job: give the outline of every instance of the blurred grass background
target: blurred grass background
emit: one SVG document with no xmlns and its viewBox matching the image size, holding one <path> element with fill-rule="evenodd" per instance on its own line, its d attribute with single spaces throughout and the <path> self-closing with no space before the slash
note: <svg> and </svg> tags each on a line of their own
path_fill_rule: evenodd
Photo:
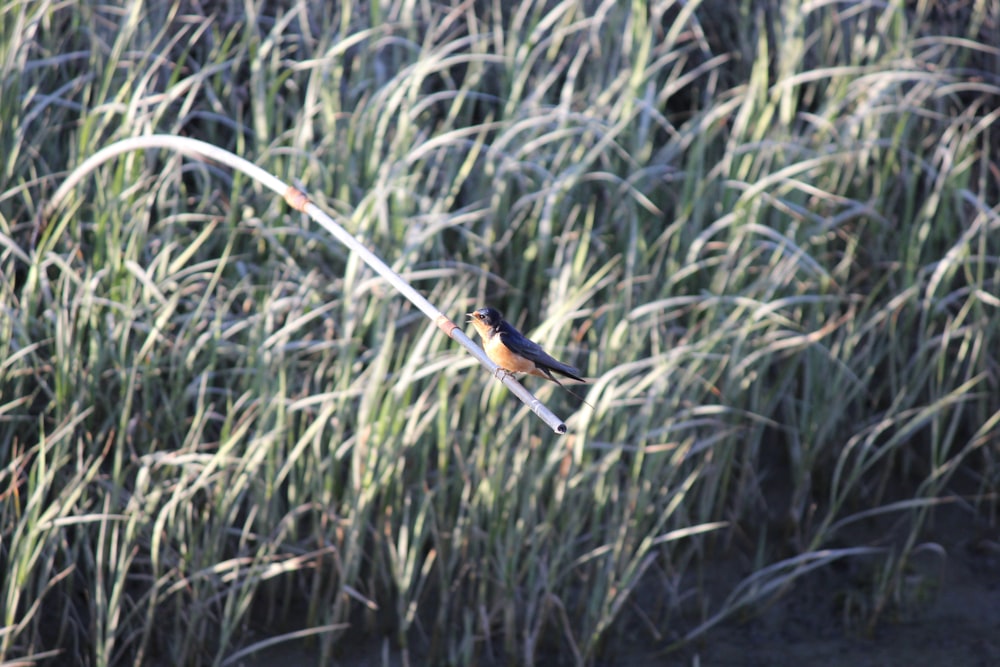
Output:
<svg viewBox="0 0 1000 667">
<path fill-rule="evenodd" d="M 870 628 L 906 613 L 915 583 L 909 563 L 914 552 L 948 551 L 934 529 L 945 507 L 995 537 L 1000 479 L 1000 163 L 1000 17 L 995 3 L 732 1 L 452 3 L 165 2 L 110 4 L 0 0 L 0 589 L 0 661 L 45 665 L 236 665 L 270 641 L 304 642 L 319 665 L 373 639 L 409 664 L 599 664 L 624 650 L 666 651 L 793 589 L 805 574 L 848 562 L 852 580 L 827 592 L 847 626 Z M 164 152 L 132 154 L 100 170 L 47 220 L 39 216 L 46 199 L 73 167 L 115 139 L 157 132 L 197 137 L 246 156 L 285 180 L 300 179 L 315 200 L 456 320 L 476 306 L 493 305 L 557 357 L 584 369 L 591 409 L 555 387 L 526 381 L 568 419 L 571 435 L 558 437 L 363 265 L 286 205 L 238 176 Z"/>
</svg>

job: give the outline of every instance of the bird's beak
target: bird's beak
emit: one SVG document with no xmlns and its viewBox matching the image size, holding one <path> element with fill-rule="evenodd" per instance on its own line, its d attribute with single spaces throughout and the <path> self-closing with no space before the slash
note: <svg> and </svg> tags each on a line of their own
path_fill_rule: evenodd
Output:
<svg viewBox="0 0 1000 667">
<path fill-rule="evenodd" d="M 474 315 L 476 315 L 472 312 L 466 314 L 467 318 L 466 322 L 468 323 L 473 321 L 474 319 Z"/>
</svg>

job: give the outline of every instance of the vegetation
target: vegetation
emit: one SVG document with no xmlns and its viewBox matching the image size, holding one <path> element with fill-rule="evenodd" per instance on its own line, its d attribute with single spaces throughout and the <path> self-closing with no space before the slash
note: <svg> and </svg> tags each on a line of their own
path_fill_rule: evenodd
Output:
<svg viewBox="0 0 1000 667">
<path fill-rule="evenodd" d="M 305 642 L 321 665 L 368 637 L 414 664 L 594 664 L 614 650 L 670 651 L 837 563 L 860 564 L 851 586 L 828 591 L 851 627 L 869 628 L 907 611 L 912 555 L 949 548 L 935 539 L 935 515 L 945 505 L 995 530 L 1000 480 L 1000 130 L 999 16 L 994 2 L 970 1 L 949 14 L 934 3 L 742 0 L 675 3 L 520 2 L 223 3 L 209 16 L 198 2 L 101 4 L 0 0 L 0 590 L 0 661 L 45 665 L 233 665 L 274 641 Z M 581 389 L 591 408 L 554 385 L 526 380 L 570 425 L 559 437 L 335 240 L 242 176 L 162 150 L 130 154 L 100 168 L 48 217 L 42 207 L 69 171 L 113 140 L 156 132 L 197 137 L 246 157 L 285 180 L 299 179 L 310 196 L 456 321 L 476 306 L 492 304 L 557 357 L 579 366 L 594 381 Z"/>
</svg>

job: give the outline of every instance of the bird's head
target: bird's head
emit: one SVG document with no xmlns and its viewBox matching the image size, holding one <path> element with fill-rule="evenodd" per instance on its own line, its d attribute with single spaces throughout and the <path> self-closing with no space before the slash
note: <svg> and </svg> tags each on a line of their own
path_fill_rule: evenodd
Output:
<svg viewBox="0 0 1000 667">
<path fill-rule="evenodd" d="M 481 325 L 483 328 L 492 329 L 499 325 L 503 320 L 502 315 L 499 311 L 491 307 L 484 307 L 467 314 L 468 320 L 477 326 L 477 330 Z"/>
</svg>

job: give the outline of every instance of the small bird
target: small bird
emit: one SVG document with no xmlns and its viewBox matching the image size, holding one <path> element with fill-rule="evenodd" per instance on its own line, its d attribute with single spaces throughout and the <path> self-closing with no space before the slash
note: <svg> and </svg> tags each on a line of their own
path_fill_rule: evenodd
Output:
<svg viewBox="0 0 1000 667">
<path fill-rule="evenodd" d="M 558 361 L 546 353 L 541 346 L 526 337 L 504 319 L 499 311 L 489 306 L 467 314 L 468 320 L 473 324 L 483 340 L 484 349 L 488 357 L 502 369 L 509 372 L 530 374 L 548 379 L 565 388 L 553 374 L 553 371 L 569 378 L 586 383 L 576 368 Z"/>
</svg>

